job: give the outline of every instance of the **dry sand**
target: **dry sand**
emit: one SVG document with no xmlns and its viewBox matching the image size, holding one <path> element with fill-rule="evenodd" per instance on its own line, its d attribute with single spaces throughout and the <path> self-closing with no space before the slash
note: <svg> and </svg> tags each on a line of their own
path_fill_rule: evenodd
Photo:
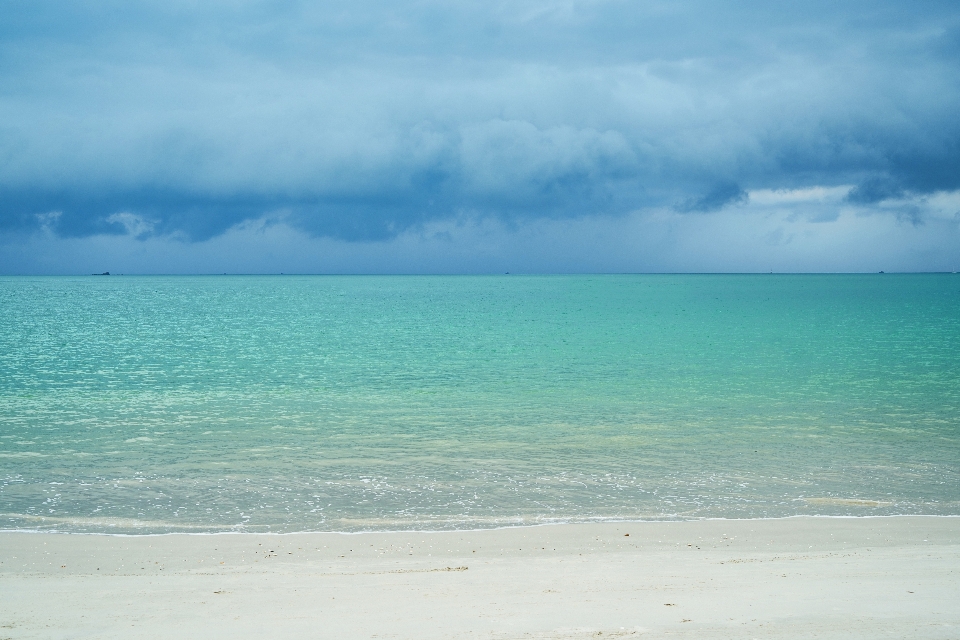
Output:
<svg viewBox="0 0 960 640">
<path fill-rule="evenodd" d="M 0 533 L 0 638 L 910 638 L 960 638 L 960 518 L 892 517 L 851 519 L 836 518 L 564 525 L 467 532 L 257 535 L 253 534 L 118 536 Z"/>
</svg>

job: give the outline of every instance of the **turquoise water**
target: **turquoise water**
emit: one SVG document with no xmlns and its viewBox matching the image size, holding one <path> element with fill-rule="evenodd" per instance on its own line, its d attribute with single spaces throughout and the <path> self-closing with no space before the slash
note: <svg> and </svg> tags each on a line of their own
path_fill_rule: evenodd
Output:
<svg viewBox="0 0 960 640">
<path fill-rule="evenodd" d="M 0 528 L 108 532 L 441 529 L 604 519 L 752 518 L 797 515 L 960 514 L 960 276 L 946 275 L 716 275 L 432 277 L 223 276 L 211 277 L 0 277 Z"/>
</svg>

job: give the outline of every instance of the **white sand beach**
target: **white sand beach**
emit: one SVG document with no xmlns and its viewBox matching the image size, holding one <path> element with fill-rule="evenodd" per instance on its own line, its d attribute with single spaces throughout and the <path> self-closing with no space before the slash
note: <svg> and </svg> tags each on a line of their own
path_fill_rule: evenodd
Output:
<svg viewBox="0 0 960 640">
<path fill-rule="evenodd" d="M 118 536 L 7 532 L 0 534 L 0 638 L 608 638 L 960 638 L 960 517 L 872 517 L 562 525 L 465 532 L 265 535 L 249 534 Z"/>
</svg>

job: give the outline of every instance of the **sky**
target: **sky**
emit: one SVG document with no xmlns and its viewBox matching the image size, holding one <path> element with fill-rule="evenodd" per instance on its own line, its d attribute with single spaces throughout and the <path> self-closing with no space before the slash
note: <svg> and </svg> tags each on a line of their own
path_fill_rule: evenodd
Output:
<svg viewBox="0 0 960 640">
<path fill-rule="evenodd" d="M 0 27 L 0 274 L 165 273 L 374 273 L 959 271 L 960 267 L 960 3 L 932 1 L 764 2 L 602 0 L 564 1 L 296 0 L 98 1 L 3 0 Z"/>
</svg>

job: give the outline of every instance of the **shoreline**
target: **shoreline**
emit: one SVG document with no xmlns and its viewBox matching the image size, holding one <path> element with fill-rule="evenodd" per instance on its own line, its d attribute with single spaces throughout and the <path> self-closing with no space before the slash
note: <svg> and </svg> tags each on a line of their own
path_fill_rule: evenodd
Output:
<svg viewBox="0 0 960 640">
<path fill-rule="evenodd" d="M 375 532 L 92 534 L 36 535 L 45 531 L 0 531 L 0 638 L 50 637 L 149 638 L 177 635 L 189 638 L 307 637 L 312 638 L 543 638 L 632 637 L 709 638 L 878 637 L 957 638 L 960 631 L 960 516 L 793 516 L 785 518 L 547 524 L 475 530 Z"/>
<path fill-rule="evenodd" d="M 565 521 L 457 529 L 367 529 L 352 531 L 323 530 L 287 531 L 241 531 L 225 529 L 212 529 L 208 531 L 169 531 L 150 533 L 116 533 L 100 531 L 73 531 L 50 529 L 0 529 L 0 536 L 13 533 L 24 534 L 44 534 L 84 536 L 134 537 L 185 536 L 248 535 L 282 536 L 324 534 L 349 535 L 379 534 L 462 533 L 563 526 L 618 524 L 696 523 L 703 522 L 771 522 L 801 519 L 865 520 L 876 519 L 919 518 L 960 518 L 960 514 L 901 514 L 853 515 L 797 514 L 797 515 L 751 518 L 728 518 L 716 517 L 692 519 L 674 519 L 626 520 L 604 519 L 577 521 Z"/>
</svg>

